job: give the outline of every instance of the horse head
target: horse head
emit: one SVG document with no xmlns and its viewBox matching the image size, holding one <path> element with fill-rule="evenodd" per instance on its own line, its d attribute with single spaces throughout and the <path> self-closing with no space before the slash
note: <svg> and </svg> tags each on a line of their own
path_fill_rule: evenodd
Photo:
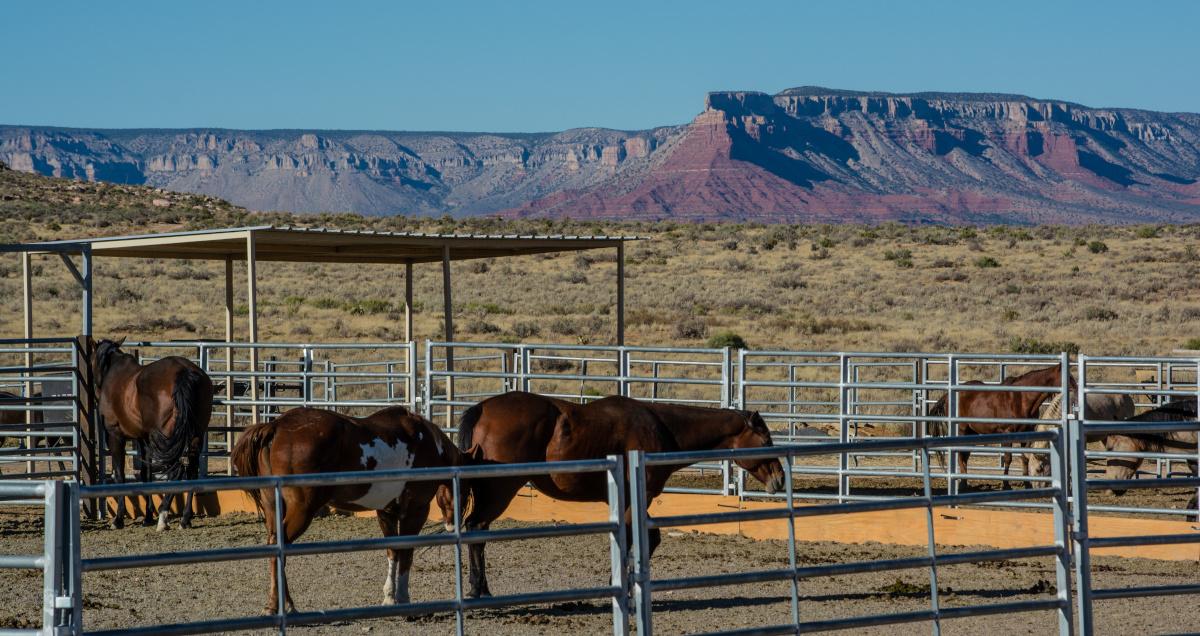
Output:
<svg viewBox="0 0 1200 636">
<path fill-rule="evenodd" d="M 729 445 L 730 448 L 757 448 L 773 446 L 770 430 L 759 413 L 755 412 L 744 412 L 744 425 L 741 430 L 736 433 Z M 735 461 L 738 465 L 749 472 L 757 479 L 764 484 L 768 493 L 773 494 L 783 488 L 785 483 L 785 476 L 783 468 L 778 458 L 773 457 L 762 460 L 755 460 Z"/>
<path fill-rule="evenodd" d="M 120 356 L 128 356 L 119 349 L 125 343 L 125 336 L 116 341 L 103 339 L 96 343 L 93 350 L 92 363 L 93 376 L 96 386 L 100 385 L 115 361 Z"/>
<path fill-rule="evenodd" d="M 1143 462 L 1143 458 L 1125 457 L 1109 457 L 1106 462 L 1106 479 L 1124 480 L 1133 478 Z M 1104 440 L 1105 451 L 1113 452 L 1135 452 L 1147 450 L 1137 439 L 1129 435 L 1116 434 L 1106 436 Z M 1125 493 L 1125 489 L 1113 489 L 1113 494 L 1119 496 Z"/>
</svg>

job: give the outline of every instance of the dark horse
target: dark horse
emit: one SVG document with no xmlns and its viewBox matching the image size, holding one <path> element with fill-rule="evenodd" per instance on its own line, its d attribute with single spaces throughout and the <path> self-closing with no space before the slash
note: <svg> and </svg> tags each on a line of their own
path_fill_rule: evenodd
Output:
<svg viewBox="0 0 1200 636">
<path fill-rule="evenodd" d="M 980 418 L 1038 419 L 1040 406 L 1058 391 L 967 391 L 957 391 L 958 416 Z M 1061 382 L 1062 365 L 1055 365 L 1003 380 L 1001 384 L 1007 386 L 1042 387 L 1058 387 Z M 959 435 L 1029 432 L 1036 430 L 1036 424 L 1001 424 L 964 422 L 959 424 Z M 950 428 L 945 422 L 927 422 L 927 431 L 931 436 L 946 436 Z M 946 416 L 948 395 L 943 395 L 927 413 L 933 416 Z M 958 451 L 958 473 L 966 474 L 970 452 Z M 1002 458 L 1003 474 L 1008 477 L 1012 460 L 1012 453 L 1005 453 Z M 1021 454 L 1025 474 L 1028 474 L 1028 456 Z M 966 385 L 983 385 L 981 381 L 968 381 Z M 1010 485 L 1006 479 L 1002 484 L 1002 489 L 1008 489 Z M 1070 388 L 1075 388 L 1075 382 L 1070 379 Z M 962 486 L 968 485 L 964 478 Z"/>
<path fill-rule="evenodd" d="M 439 427 L 396 405 L 360 419 L 310 407 L 292 409 L 273 421 L 261 423 L 245 430 L 232 452 L 231 460 L 239 476 L 251 476 L 382 470 L 460 465 L 463 456 Z M 382 481 L 378 482 L 324 487 L 283 487 L 283 543 L 291 543 L 303 534 L 316 514 L 327 505 L 346 511 L 375 510 L 384 536 L 418 534 L 428 518 L 431 501 L 443 481 Z M 388 573 L 384 586 L 384 603 L 409 603 L 408 580 L 413 554 L 411 549 L 388 549 Z M 265 520 L 269 543 L 276 540 L 274 491 L 270 489 L 248 491 Z M 274 613 L 279 608 L 275 574 L 276 562 L 271 558 L 271 590 L 267 610 Z M 284 579 L 284 597 L 289 612 L 295 609 Z"/>
<path fill-rule="evenodd" d="M 128 438 L 137 442 L 144 479 L 158 472 L 172 479 L 198 479 L 199 459 L 212 411 L 213 386 L 209 377 L 196 365 L 186 358 L 171 355 L 142 367 L 134 356 L 120 351 L 121 341 L 102 340 L 94 347 L 93 372 L 113 464 L 113 475 L 118 484 L 125 481 L 125 443 Z M 158 530 L 165 530 L 174 494 L 164 497 L 158 516 Z M 124 526 L 125 497 L 119 497 L 112 525 L 116 529 Z M 180 524 L 184 528 L 190 527 L 192 518 L 192 493 L 188 492 Z M 147 500 L 144 524 L 149 525 L 152 514 L 151 502 Z"/>
<path fill-rule="evenodd" d="M 621 396 L 611 396 L 583 405 L 525 392 L 511 392 L 485 400 L 467 410 L 460 425 L 459 448 L 478 462 L 516 463 L 594 459 L 635 450 L 654 452 L 759 447 L 772 446 L 771 435 L 762 418 L 755 412 L 648 403 Z M 529 481 L 541 492 L 553 498 L 570 501 L 607 501 L 606 478 L 593 473 L 548 475 L 464 481 L 464 490 L 470 493 L 471 509 L 462 522 L 465 530 L 487 529 L 504 511 L 522 486 Z M 472 543 L 469 548 L 471 586 L 470 597 L 491 595 L 486 578 L 485 543 Z M 780 462 L 774 459 L 738 463 L 765 484 L 771 493 L 783 487 L 784 475 Z M 648 501 L 660 495 L 670 475 L 684 466 L 662 466 L 647 469 Z M 446 522 L 452 527 L 453 509 L 444 490 L 438 498 Z M 649 532 L 651 554 L 661 540 L 661 533 L 655 528 Z"/>
<path fill-rule="evenodd" d="M 1132 430 L 1127 432 L 1107 435 L 1104 443 L 1106 451 L 1127 452 L 1177 453 L 1189 455 L 1187 460 L 1191 474 L 1197 473 L 1197 431 L 1153 432 L 1140 433 Z M 1197 400 L 1193 398 L 1171 402 L 1126 420 L 1130 422 L 1156 422 L 1195 421 L 1197 417 Z M 1106 460 L 1106 479 L 1131 479 L 1135 477 L 1145 458 L 1111 457 Z M 1123 495 L 1125 490 L 1114 489 L 1113 494 Z"/>
</svg>

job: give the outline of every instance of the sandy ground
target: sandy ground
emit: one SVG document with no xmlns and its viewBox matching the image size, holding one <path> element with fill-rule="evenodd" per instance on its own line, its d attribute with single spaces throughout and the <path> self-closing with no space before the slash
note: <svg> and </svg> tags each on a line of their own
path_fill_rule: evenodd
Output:
<svg viewBox="0 0 1200 636">
<path fill-rule="evenodd" d="M 85 627 L 95 629 L 258 614 L 266 601 L 268 577 L 266 561 L 244 561 L 85 574 Z M 498 594 L 606 584 L 608 575 L 607 537 L 593 536 L 491 544 L 489 548 L 491 586 Z M 654 597 L 654 623 L 657 634 L 680 634 L 787 622 L 791 614 L 788 582 L 662 593 Z M 802 580 L 800 610 L 804 619 L 822 619 L 874 613 L 910 611 L 928 607 L 928 570 L 904 571 Z M 298 609 L 311 610 L 378 603 L 386 564 L 380 551 L 291 558 L 287 567 Z M 727 536 L 671 533 L 653 559 L 655 578 L 785 567 L 787 563 L 787 543 Z M 83 535 L 85 557 L 255 544 L 264 540 L 263 524 L 250 514 L 198 520 L 194 531 L 172 530 L 162 534 L 137 526 L 115 531 L 89 524 Z M 1054 571 L 1051 558 L 938 568 L 943 606 L 1004 602 L 1038 597 L 1053 589 Z M 472 612 L 466 617 L 468 634 L 602 634 L 611 632 L 609 603 L 597 601 Z M 1187 632 L 1200 630 L 1200 616 L 1191 597 L 1098 601 L 1096 623 L 1098 634 Z M 1094 562 L 1096 585 L 1111 586 L 1194 583 L 1200 576 L 1196 563 L 1106 558 Z M 32 626 L 40 608 L 40 577 L 36 572 L 0 571 L 0 627 Z M 453 549 L 435 548 L 418 553 L 412 579 L 414 601 L 453 597 Z M 946 634 L 1015 633 L 1051 634 L 1057 624 L 1051 612 L 959 619 L 942 624 Z M 924 549 L 874 544 L 802 543 L 796 558 L 802 565 L 921 555 Z M 436 615 L 417 619 L 393 619 L 292 628 L 295 633 L 453 633 L 453 615 Z M 38 551 L 41 542 L 40 525 L 34 514 L 11 510 L 0 511 L 1 552 L 10 554 Z M 379 536 L 375 520 L 336 516 L 318 519 L 302 541 Z M 929 633 L 929 624 L 907 624 L 857 632 L 888 635 Z"/>
</svg>

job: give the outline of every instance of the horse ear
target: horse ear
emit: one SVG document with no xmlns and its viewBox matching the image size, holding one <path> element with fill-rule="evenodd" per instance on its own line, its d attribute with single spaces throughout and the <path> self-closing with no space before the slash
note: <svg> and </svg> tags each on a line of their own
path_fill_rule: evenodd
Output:
<svg viewBox="0 0 1200 636">
<path fill-rule="evenodd" d="M 125 341 L 127 336 L 123 336 L 117 340 L 114 344 L 115 348 L 119 348 L 123 345 Z"/>
</svg>

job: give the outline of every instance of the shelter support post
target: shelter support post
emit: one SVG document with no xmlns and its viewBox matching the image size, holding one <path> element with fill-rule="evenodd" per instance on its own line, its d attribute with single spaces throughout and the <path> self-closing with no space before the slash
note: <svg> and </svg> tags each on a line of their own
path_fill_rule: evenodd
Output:
<svg viewBox="0 0 1200 636">
<path fill-rule="evenodd" d="M 410 260 L 405 263 L 405 298 L 404 317 L 405 321 L 404 334 L 406 342 L 411 342 L 413 338 L 413 262 Z"/>
<path fill-rule="evenodd" d="M 255 237 L 253 232 L 248 232 L 246 240 L 246 250 L 248 293 L 248 319 L 249 327 L 248 340 L 251 345 L 249 349 L 250 367 L 250 393 L 253 404 L 251 408 L 252 418 L 252 424 L 257 424 L 259 420 L 259 410 L 258 406 L 259 392 L 257 378 L 254 374 L 258 371 L 258 351 L 254 345 L 258 342 L 257 314 L 256 273 L 256 256 Z"/>
<path fill-rule="evenodd" d="M 617 323 L 616 344 L 623 347 L 625 343 L 625 273 L 624 269 L 625 257 L 624 242 L 619 242 L 617 246 L 617 298 L 616 317 Z"/>
<path fill-rule="evenodd" d="M 454 341 L 451 275 L 451 266 L 450 249 L 448 245 L 443 245 L 442 254 L 442 264 L 445 342 L 450 343 Z M 454 379 L 452 375 L 446 378 L 446 394 L 448 403 L 454 401 Z M 452 372 L 454 368 L 453 351 L 451 347 L 446 347 L 446 370 Z M 452 404 L 447 404 L 446 423 L 448 427 L 453 426 L 453 412 L 454 408 Z"/>
<path fill-rule="evenodd" d="M 23 291 L 23 335 L 26 340 L 32 339 L 32 278 L 31 257 L 28 252 L 21 252 Z M 28 378 L 31 374 L 29 370 L 33 365 L 32 353 L 27 344 L 24 356 L 24 364 L 26 371 L 22 374 Z M 31 381 L 25 380 L 22 384 L 22 393 L 24 397 L 31 397 L 34 393 Z M 25 414 L 25 423 L 30 426 L 33 422 L 33 413 L 30 409 Z M 34 473 L 34 463 L 29 460 L 26 464 L 27 473 Z M 33 438 L 25 437 L 25 443 L 31 445 Z"/>
<path fill-rule="evenodd" d="M 233 341 L 233 317 L 234 313 L 233 272 L 233 258 L 227 258 L 225 262 L 225 340 L 227 344 Z M 225 347 L 225 370 L 227 375 L 225 382 L 225 425 L 228 429 L 233 426 L 233 407 L 230 403 L 234 398 L 233 355 L 232 348 Z M 232 430 L 226 430 L 225 435 L 225 447 L 227 453 L 231 451 L 234 443 Z M 226 475 L 233 475 L 231 461 L 226 463 Z"/>
</svg>

